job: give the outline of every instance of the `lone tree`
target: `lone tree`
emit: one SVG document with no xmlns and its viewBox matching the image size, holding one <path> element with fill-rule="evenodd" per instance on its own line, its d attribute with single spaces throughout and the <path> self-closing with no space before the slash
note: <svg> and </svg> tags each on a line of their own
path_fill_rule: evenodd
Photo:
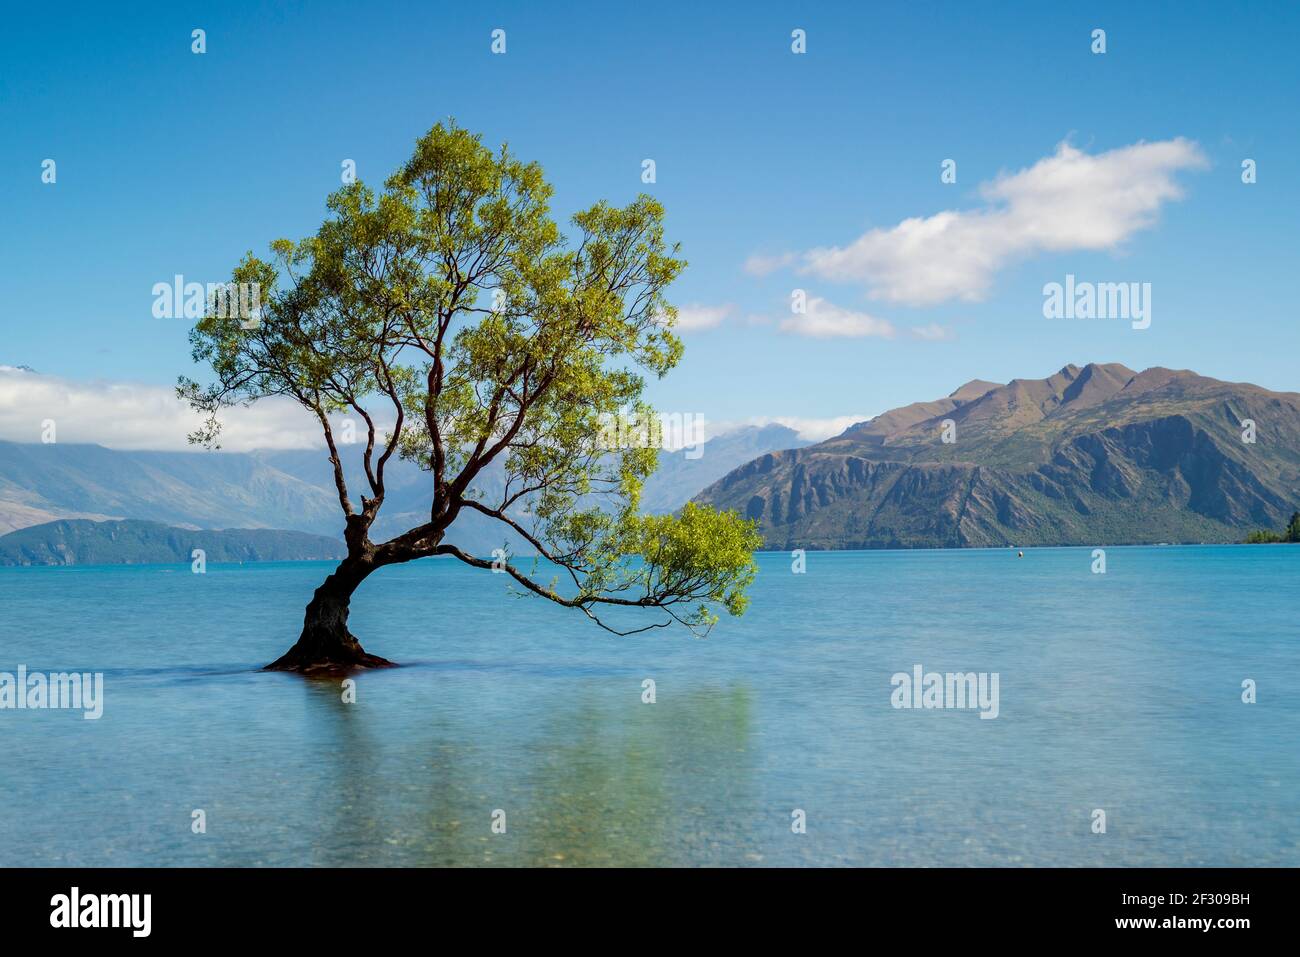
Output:
<svg viewBox="0 0 1300 957">
<path fill-rule="evenodd" d="M 640 487 L 658 463 L 653 447 L 608 448 L 609 417 L 630 413 L 645 421 L 641 369 L 661 377 L 678 362 L 683 348 L 670 329 L 676 314 L 663 292 L 686 265 L 663 239 L 663 207 L 646 195 L 621 208 L 601 202 L 574 216 L 571 243 L 548 214 L 551 191 L 539 166 L 484 147 L 478 137 L 449 122 L 419 139 L 411 159 L 377 191 L 355 181 L 328 198 L 329 216 L 313 238 L 272 242 L 272 262 L 247 254 L 234 271 L 234 283 L 256 283 L 262 292 L 260 314 L 254 322 L 211 307 L 190 334 L 194 360 L 211 366 L 215 380 L 206 385 L 181 377 L 178 394 L 206 417 L 190 441 L 217 448 L 222 408 L 287 395 L 313 414 L 322 430 L 343 517 L 347 555 L 313 594 L 297 642 L 267 669 L 321 674 L 392 664 L 366 652 L 347 628 L 351 595 L 370 574 L 387 565 L 444 555 L 485 570 L 495 563 L 444 541 L 449 526 L 465 511 L 477 512 L 512 530 L 557 569 L 548 583 L 498 557 L 495 566 L 538 597 L 581 611 L 611 632 L 627 634 L 679 623 L 702 635 L 716 622 L 715 607 L 742 614 L 760 540 L 752 522 L 689 504 L 676 516 L 639 515 Z M 379 544 L 369 534 L 385 499 L 385 468 L 396 453 L 429 472 L 428 521 Z M 366 489 L 353 501 L 330 418 L 341 413 L 364 421 L 367 431 L 362 463 Z M 599 616 L 614 607 L 654 610 L 653 622 L 621 631 Z M 474 482 L 491 462 L 505 474 L 500 500 L 484 501 Z"/>
</svg>

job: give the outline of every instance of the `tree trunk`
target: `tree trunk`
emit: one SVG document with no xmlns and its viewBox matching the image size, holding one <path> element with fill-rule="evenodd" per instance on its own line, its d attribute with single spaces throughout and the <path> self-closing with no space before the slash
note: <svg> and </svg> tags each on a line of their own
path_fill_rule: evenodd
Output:
<svg viewBox="0 0 1300 957">
<path fill-rule="evenodd" d="M 349 557 L 323 582 L 306 608 L 303 629 L 299 638 L 291 649 L 263 670 L 290 671 L 306 674 L 342 674 L 358 668 L 394 666 L 392 662 L 366 652 L 347 626 L 350 599 L 354 591 L 377 566 L 373 561 Z"/>
</svg>

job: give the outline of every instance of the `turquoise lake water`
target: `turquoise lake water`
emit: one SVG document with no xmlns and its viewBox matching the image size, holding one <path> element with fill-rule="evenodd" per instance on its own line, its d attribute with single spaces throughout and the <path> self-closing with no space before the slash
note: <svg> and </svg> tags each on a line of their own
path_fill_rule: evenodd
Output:
<svg viewBox="0 0 1300 957">
<path fill-rule="evenodd" d="M 616 639 L 574 612 L 508 593 L 506 579 L 442 559 L 382 570 L 354 599 L 352 629 L 369 649 L 405 666 L 357 675 L 356 703 L 343 704 L 339 682 L 257 671 L 295 640 L 305 602 L 331 566 L 317 562 L 211 567 L 200 577 L 184 566 L 0 569 L 0 671 L 104 671 L 104 717 L 88 722 L 76 711 L 0 710 L 0 865 L 1289 865 L 1300 865 L 1300 546 L 1107 548 L 1107 574 L 1093 574 L 1091 549 L 1008 550 L 808 553 L 806 574 L 793 574 L 788 554 L 764 554 L 747 616 L 723 621 L 706 641 L 668 630 Z M 926 671 L 998 673 L 999 717 L 987 721 L 974 710 L 902 710 L 891 707 L 891 676 L 920 664 Z M 1258 703 L 1242 703 L 1242 680 L 1257 682 Z M 191 833 L 193 810 L 206 811 L 207 833 Z M 1092 833 L 1094 808 L 1106 811 L 1106 833 Z M 655 680 L 656 703 L 642 703 L 643 679 Z M 806 814 L 806 834 L 791 831 L 795 808 Z M 505 834 L 492 833 L 495 810 L 505 811 Z"/>
</svg>

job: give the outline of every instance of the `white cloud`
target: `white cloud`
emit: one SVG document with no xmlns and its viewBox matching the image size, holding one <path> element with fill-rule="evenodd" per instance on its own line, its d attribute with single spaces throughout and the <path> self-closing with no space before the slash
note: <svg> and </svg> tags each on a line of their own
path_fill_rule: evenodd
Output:
<svg viewBox="0 0 1300 957">
<path fill-rule="evenodd" d="M 858 414 L 824 418 L 789 416 L 763 417 L 752 417 L 744 420 L 709 422 L 706 427 L 710 436 L 719 437 L 747 426 L 761 427 L 773 424 L 779 424 L 796 431 L 800 437 L 808 441 L 818 442 L 838 435 L 852 425 L 869 420 L 875 416 L 867 414 Z"/>
<path fill-rule="evenodd" d="M 201 417 L 176 398 L 172 387 L 112 382 L 79 382 L 8 366 L 0 366 L 0 439 L 25 443 L 41 443 L 44 419 L 54 421 L 56 440 L 61 443 L 92 443 L 115 449 L 177 450 L 195 448 L 187 443 L 187 435 L 199 425 Z M 254 406 L 232 408 L 221 415 L 224 426 L 220 442 L 224 451 L 246 451 L 254 449 L 314 448 L 324 445 L 318 426 L 310 414 L 289 399 L 275 397 L 257 402 Z"/>
<path fill-rule="evenodd" d="M 1196 142 L 1180 138 L 1152 143 L 1141 142 L 1092 156 L 1062 142 L 1055 154 L 1013 174 L 1005 174 L 980 187 L 986 205 L 968 211 L 947 210 L 928 217 L 909 218 L 892 227 L 872 229 L 847 246 L 815 248 L 805 253 L 800 271 L 830 280 L 866 284 L 873 298 L 911 305 L 927 305 L 955 299 L 974 300 L 984 298 L 997 272 L 1013 262 L 1044 252 L 1112 250 L 1155 222 L 1161 204 L 1181 198 L 1183 192 L 1173 177 L 1176 172 L 1205 167 L 1206 161 Z M 757 266 L 780 265 L 780 257 L 751 257 Z"/>
<path fill-rule="evenodd" d="M 809 297 L 806 302 L 806 310 L 802 313 L 796 313 L 781 321 L 780 330 L 813 338 L 850 338 L 873 337 L 892 338 L 896 333 L 894 326 L 889 322 L 864 313 L 845 309 L 818 297 Z"/>
<path fill-rule="evenodd" d="M 934 323 L 909 329 L 910 334 L 914 337 L 928 341 L 945 341 L 955 338 L 955 334 L 951 328 Z"/>
<path fill-rule="evenodd" d="M 796 262 L 798 257 L 795 253 L 789 252 L 775 255 L 767 255 L 755 254 L 747 258 L 743 265 L 744 272 L 754 276 L 761 277 L 791 265 Z"/>
<path fill-rule="evenodd" d="M 712 328 L 722 323 L 734 310 L 734 305 L 726 304 L 715 306 L 707 306 L 693 303 L 682 306 L 678 308 L 675 328 L 682 331 L 693 331 Z"/>
<path fill-rule="evenodd" d="M 191 450 L 186 437 L 199 423 L 199 416 L 177 399 L 171 387 L 113 382 L 80 382 L 0 364 L 0 439 L 23 443 L 41 443 L 42 420 L 53 419 L 58 443 L 89 443 L 122 450 Z M 237 407 L 223 412 L 222 450 L 234 452 L 268 449 L 321 448 L 324 443 L 314 418 L 291 400 L 271 397 L 248 407 Z M 712 438 L 745 426 L 761 426 L 776 423 L 789 427 L 811 442 L 837 435 L 852 424 L 870 419 L 870 415 L 860 414 L 823 418 L 782 416 L 704 422 L 705 435 Z"/>
</svg>

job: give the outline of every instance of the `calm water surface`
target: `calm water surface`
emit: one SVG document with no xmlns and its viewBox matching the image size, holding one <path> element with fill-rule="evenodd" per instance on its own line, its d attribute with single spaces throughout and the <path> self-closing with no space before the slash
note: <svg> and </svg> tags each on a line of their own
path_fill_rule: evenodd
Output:
<svg viewBox="0 0 1300 957">
<path fill-rule="evenodd" d="M 1106 575 L 1092 575 L 1089 549 L 883 552 L 809 553 L 806 575 L 792 574 L 788 555 L 764 554 L 750 612 L 700 641 L 674 630 L 616 639 L 570 611 L 509 594 L 506 579 L 441 559 L 383 570 L 354 599 L 353 628 L 368 648 L 406 666 L 357 676 L 357 703 L 342 703 L 339 682 L 258 672 L 294 640 L 305 602 L 331 566 L 317 562 L 213 567 L 198 577 L 185 566 L 0 569 L 0 671 L 104 671 L 105 713 L 97 722 L 70 711 L 0 711 L 0 865 L 1300 865 L 1300 623 L 1300 546 L 1108 548 Z M 926 670 L 1000 673 L 1000 717 L 982 721 L 974 711 L 903 711 L 890 707 L 891 675 L 922 663 Z M 1258 704 L 1241 703 L 1242 679 L 1258 682 Z M 1092 809 L 1106 809 L 1107 833 L 1090 833 Z M 193 809 L 207 811 L 207 834 L 191 834 Z M 791 833 L 791 811 L 806 811 L 807 834 Z M 656 681 L 657 703 L 642 704 L 643 679 Z M 506 811 L 507 833 L 491 833 L 493 810 Z"/>
</svg>

